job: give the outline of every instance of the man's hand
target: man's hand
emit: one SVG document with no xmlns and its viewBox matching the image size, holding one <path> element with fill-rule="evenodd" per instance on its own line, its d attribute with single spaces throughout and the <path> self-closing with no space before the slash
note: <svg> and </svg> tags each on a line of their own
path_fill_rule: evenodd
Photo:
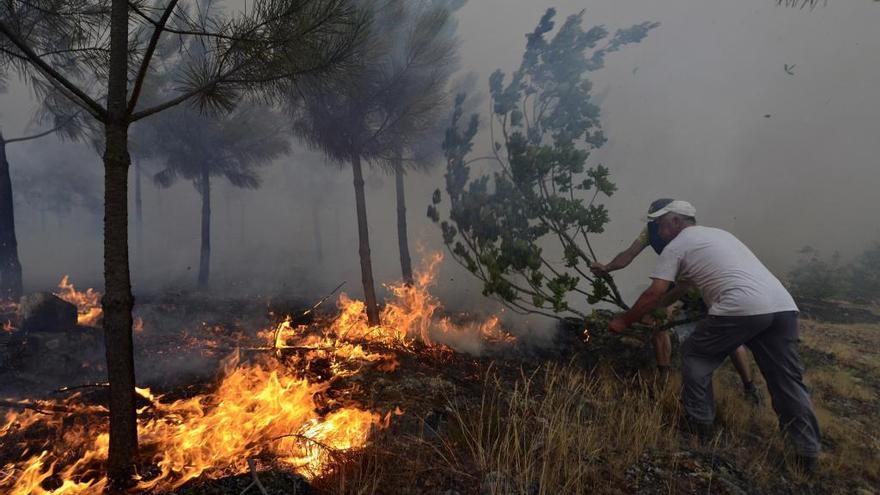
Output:
<svg viewBox="0 0 880 495">
<path fill-rule="evenodd" d="M 630 323 L 638 321 L 652 310 L 669 288 L 670 282 L 662 279 L 653 279 L 652 283 L 642 294 L 631 309 L 625 313 L 615 316 L 613 320 L 609 323 L 609 331 L 619 333 L 628 327 Z"/>
<path fill-rule="evenodd" d="M 609 331 L 615 333 L 619 333 L 626 329 L 628 326 L 623 317 L 623 315 L 616 315 L 611 321 L 608 326 Z"/>
<path fill-rule="evenodd" d="M 607 265 L 602 264 L 597 262 L 593 262 L 590 266 L 590 269 L 593 274 L 597 276 L 606 276 L 609 272 Z"/>
</svg>

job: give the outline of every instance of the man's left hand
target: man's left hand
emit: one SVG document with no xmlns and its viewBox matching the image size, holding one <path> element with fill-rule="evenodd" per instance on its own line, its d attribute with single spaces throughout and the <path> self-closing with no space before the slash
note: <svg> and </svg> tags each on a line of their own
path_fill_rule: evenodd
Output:
<svg viewBox="0 0 880 495">
<path fill-rule="evenodd" d="M 615 333 L 619 333 L 626 329 L 628 326 L 624 319 L 621 315 L 617 315 L 610 322 L 608 327 L 611 332 Z"/>
</svg>

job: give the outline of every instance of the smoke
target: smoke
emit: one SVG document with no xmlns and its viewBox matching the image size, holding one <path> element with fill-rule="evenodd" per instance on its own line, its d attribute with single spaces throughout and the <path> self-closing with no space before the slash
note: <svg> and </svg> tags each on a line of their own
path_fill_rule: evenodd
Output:
<svg viewBox="0 0 880 495">
<path fill-rule="evenodd" d="M 874 35 L 880 12 L 875 2 L 833 2 L 812 11 L 784 9 L 767 0 L 739 2 L 616 2 L 592 2 L 584 21 L 614 28 L 646 20 L 662 23 L 647 40 L 611 58 L 593 82 L 603 95 L 602 118 L 609 141 L 591 160 L 608 166 L 620 190 L 606 203 L 612 220 L 605 233 L 597 237 L 596 252 L 604 262 L 631 243 L 640 230 L 645 209 L 655 197 L 680 197 L 695 203 L 700 223 L 728 229 L 750 246 L 778 275 L 785 273 L 801 246 L 810 244 L 825 252 L 840 251 L 846 259 L 880 237 L 871 200 L 880 186 L 875 154 L 880 68 L 872 62 L 880 49 L 880 38 Z M 262 188 L 246 192 L 217 181 L 213 210 L 212 292 L 220 295 L 262 298 L 282 294 L 314 299 L 345 280 L 348 293 L 361 296 L 352 173 L 295 143 L 292 152 L 261 171 Z M 27 290 L 51 288 L 66 273 L 79 285 L 102 288 L 102 213 L 82 200 L 69 200 L 66 211 L 37 208 L 33 203 L 40 189 L 15 196 L 19 247 Z M 143 180 L 143 238 L 131 230 L 133 284 L 138 295 L 195 287 L 199 250 L 199 196 L 187 182 L 162 190 Z M 527 33 L 547 7 L 556 6 L 562 16 L 579 11 L 583 3 L 572 1 L 510 3 L 502 0 L 469 2 L 458 11 L 461 71 L 477 73 L 476 91 L 485 91 L 489 73 L 497 68 L 508 71 L 519 63 Z M 35 174 L 49 173 L 82 197 L 102 197 L 101 159 L 90 147 L 50 138 L 8 146 L 15 188 Z M 377 168 L 367 170 L 367 201 L 374 273 L 379 284 L 399 280 L 393 180 Z M 443 166 L 406 175 L 410 240 L 438 250 L 443 246 L 439 230 L 423 214 L 434 189 L 443 185 Z M 446 257 L 436 291 L 448 310 L 492 314 L 499 306 L 483 297 L 471 275 Z M 5 135 L 18 136 L 34 111 L 27 89 L 13 78 L 0 100 Z M 654 255 L 643 255 L 616 279 L 630 301 L 647 282 Z M 509 317 L 514 327 L 553 326 L 545 320 Z M 481 133 L 475 153 L 489 150 L 489 136 Z M 133 186 L 129 217 L 134 215 Z M 489 102 L 479 104 L 485 116 Z"/>
</svg>

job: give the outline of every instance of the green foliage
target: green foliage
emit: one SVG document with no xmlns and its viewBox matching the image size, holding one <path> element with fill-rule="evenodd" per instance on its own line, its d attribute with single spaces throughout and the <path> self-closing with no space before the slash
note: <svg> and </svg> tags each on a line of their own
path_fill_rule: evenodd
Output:
<svg viewBox="0 0 880 495">
<path fill-rule="evenodd" d="M 441 119 L 440 111 L 446 109 L 445 88 L 456 62 L 455 23 L 451 13 L 463 3 L 451 0 L 435 0 L 429 3 L 407 2 L 400 0 L 366 0 L 357 3 L 361 15 L 369 19 L 369 27 L 363 34 L 363 42 L 357 46 L 355 60 L 342 77 L 296 85 L 286 98 L 287 107 L 292 117 L 294 133 L 312 148 L 321 151 L 335 163 L 349 163 L 355 156 L 372 164 L 387 165 L 403 158 L 407 168 L 426 168 L 430 159 L 423 155 L 424 140 L 435 135 L 435 122 Z"/>
<path fill-rule="evenodd" d="M 479 126 L 478 116 L 464 117 L 464 95 L 458 98 L 443 145 L 447 161 L 446 191 L 450 200 L 449 220 L 441 222 L 444 240 L 457 260 L 484 283 L 484 294 L 499 298 L 517 311 L 557 316 L 566 312 L 583 316 L 579 310 L 569 306 L 569 296 L 574 292 L 592 304 L 604 302 L 625 306 L 615 289 L 604 279 L 595 279 L 587 268 L 595 259 L 590 246 L 590 235 L 602 233 L 610 217 L 599 200 L 616 192 L 607 167 L 587 164 L 592 150 L 602 146 L 606 140 L 600 125 L 598 106 L 591 100 L 592 84 L 586 74 L 603 67 L 606 55 L 627 44 L 640 42 L 657 23 L 644 23 L 610 34 L 602 25 L 583 30 L 583 13 L 569 17 L 553 35 L 555 10 L 549 8 L 528 38 L 521 65 L 508 79 L 499 69 L 489 79 L 492 114 L 490 131 L 493 144 L 492 173 L 472 177 L 469 158 Z M 544 247 L 553 242 L 552 252 L 562 252 L 562 263 L 549 259 Z M 429 217 L 439 222 L 438 200 L 429 209 Z"/>
<path fill-rule="evenodd" d="M 788 274 L 789 290 L 797 297 L 825 300 L 840 296 L 844 293 L 846 280 L 845 275 L 846 268 L 841 262 L 839 254 L 835 253 L 828 260 L 822 257 L 819 251 L 809 246 L 806 246 L 799 251 L 800 257 L 795 266 Z"/>
<path fill-rule="evenodd" d="M 197 191 L 202 191 L 202 172 L 207 172 L 208 176 L 225 178 L 233 186 L 253 190 L 261 186 L 257 168 L 265 165 L 288 152 L 289 145 L 283 132 L 282 119 L 268 107 L 260 105 L 242 105 L 228 114 L 207 116 L 192 108 L 180 106 L 165 112 L 144 123 L 139 138 L 142 145 L 152 145 L 155 151 L 153 157 L 163 168 L 153 176 L 156 184 L 161 187 L 169 187 L 180 178 L 191 180 Z"/>
</svg>

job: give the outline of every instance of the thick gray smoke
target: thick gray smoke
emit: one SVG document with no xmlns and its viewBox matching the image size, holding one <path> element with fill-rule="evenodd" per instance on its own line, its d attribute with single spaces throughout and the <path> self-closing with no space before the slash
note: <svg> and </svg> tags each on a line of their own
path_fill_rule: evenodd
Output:
<svg viewBox="0 0 880 495">
<path fill-rule="evenodd" d="M 620 190 L 607 202 L 612 221 L 597 244 L 599 256 L 608 259 L 630 243 L 639 231 L 645 208 L 656 197 L 681 197 L 696 204 L 699 222 L 729 229 L 745 241 L 778 275 L 788 270 L 797 249 L 806 244 L 849 256 L 880 237 L 873 198 L 880 189 L 880 170 L 876 165 L 880 72 L 876 54 L 880 52 L 880 5 L 870 1 L 830 2 L 811 11 L 779 8 L 773 0 L 722 2 L 675 0 L 665 2 L 598 0 L 587 5 L 586 24 L 605 24 L 611 29 L 644 21 L 661 22 L 645 41 L 614 56 L 595 77 L 596 92 L 602 95 L 603 120 L 609 141 L 592 159 L 609 167 Z M 256 297 L 278 292 L 317 297 L 344 280 L 351 295 L 361 294 L 351 172 L 294 143 L 293 152 L 263 170 L 263 188 L 253 191 L 234 189 L 217 180 L 213 222 L 213 290 Z M 51 287 L 67 272 L 78 286 L 101 286 L 101 215 L 84 198 L 102 196 L 100 158 L 91 148 L 50 138 L 8 147 L 16 187 L 36 170 L 51 170 L 77 191 L 78 199 L 65 211 L 35 208 L 40 187 L 15 196 L 19 243 L 27 290 Z M 199 256 L 199 197 L 190 184 L 182 183 L 159 191 L 147 177 L 143 182 L 144 236 L 139 245 L 132 234 L 132 266 L 136 292 L 194 286 Z M 458 11 L 462 73 L 475 72 L 484 93 L 489 72 L 497 68 L 508 71 L 519 63 L 527 33 L 547 7 L 556 7 L 562 16 L 579 11 L 585 4 L 570 0 L 521 2 L 478 0 Z M 395 228 L 394 179 L 375 168 L 367 173 L 367 191 L 374 270 L 378 282 L 400 278 Z M 443 248 L 438 229 L 423 214 L 434 189 L 442 186 L 442 166 L 430 172 L 407 175 L 410 239 L 429 251 Z M 447 259 L 440 275 L 439 291 L 449 309 L 495 310 L 467 273 Z M 0 95 L 0 122 L 7 137 L 24 134 L 34 107 L 27 89 L 12 77 L 6 94 Z M 654 256 L 646 254 L 617 278 L 630 300 L 646 281 Z M 489 138 L 481 134 L 476 152 L 485 151 Z"/>
</svg>

